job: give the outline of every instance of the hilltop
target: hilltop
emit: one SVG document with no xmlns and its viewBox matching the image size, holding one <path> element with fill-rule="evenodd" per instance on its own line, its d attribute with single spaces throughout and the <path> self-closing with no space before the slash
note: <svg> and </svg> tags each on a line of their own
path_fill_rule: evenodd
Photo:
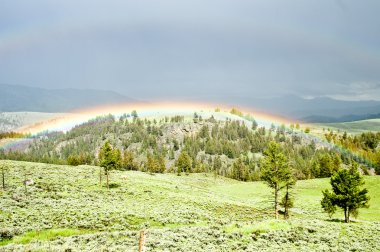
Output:
<svg viewBox="0 0 380 252">
<path fill-rule="evenodd" d="M 97 165 L 99 151 L 106 141 L 121 152 L 121 169 L 154 172 L 174 172 L 178 171 L 176 163 L 182 153 L 188 154 L 191 167 L 187 172 L 208 172 L 212 171 L 220 175 L 245 181 L 258 180 L 260 176 L 260 161 L 263 152 L 271 141 L 279 143 L 293 165 L 294 170 L 298 179 L 306 179 L 320 177 L 327 177 L 340 168 L 343 161 L 343 166 L 348 166 L 353 159 L 361 164 L 361 169 L 364 174 L 373 174 L 375 169 L 380 172 L 377 147 L 380 141 L 380 134 L 368 133 L 356 136 L 344 136 L 330 130 L 322 133 L 317 137 L 312 134 L 306 133 L 309 128 L 302 128 L 298 125 L 271 124 L 266 121 L 257 120 L 252 116 L 233 109 L 231 113 L 204 111 L 169 115 L 155 112 L 151 115 L 147 114 L 140 118 L 137 112 L 133 111 L 128 114 L 99 116 L 76 126 L 67 131 L 54 131 L 33 136 L 17 139 L 17 145 L 12 146 L 6 134 L 0 135 L 1 141 L 9 146 L 8 149 L 0 150 L 0 158 L 5 159 L 76 165 L 85 164 Z M 345 145 L 351 151 L 343 151 L 334 144 Z M 332 164 L 326 166 L 327 161 Z"/>
<path fill-rule="evenodd" d="M 360 210 L 359 218 L 349 225 L 336 221 L 342 217 L 340 212 L 333 217 L 335 221 L 330 221 L 322 211 L 320 203 L 322 189 L 329 188 L 328 179 L 317 179 L 298 182 L 295 189 L 296 201 L 289 221 L 273 220 L 271 192 L 263 182 L 241 182 L 207 173 L 192 174 L 180 176 L 172 174 L 152 174 L 135 171 L 113 171 L 111 175 L 113 185 L 110 191 L 99 186 L 99 167 L 89 166 L 65 166 L 0 160 L 0 164 L 8 166 L 6 191 L 0 191 L 1 202 L 0 215 L 1 232 L 0 251 L 51 250 L 91 251 L 92 249 L 114 251 L 122 250 L 137 251 L 139 230 L 145 226 L 147 233 L 146 244 L 148 251 L 223 251 L 227 250 L 268 251 L 280 250 L 284 251 L 345 250 L 372 251 L 380 249 L 378 241 L 380 220 L 378 214 L 380 210 L 379 177 L 365 177 L 366 185 L 371 195 L 370 208 Z M 26 177 L 34 180 L 34 185 L 28 186 L 26 191 L 21 181 Z"/>
</svg>

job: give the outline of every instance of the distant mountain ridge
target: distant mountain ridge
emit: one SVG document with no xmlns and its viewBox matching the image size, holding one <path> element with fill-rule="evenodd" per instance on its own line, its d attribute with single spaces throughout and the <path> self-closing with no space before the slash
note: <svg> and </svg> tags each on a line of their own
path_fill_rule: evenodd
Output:
<svg viewBox="0 0 380 252">
<path fill-rule="evenodd" d="M 103 90 L 83 89 L 47 89 L 32 87 L 4 84 L 0 84 L 0 112 L 18 112 L 22 111 L 43 112 L 66 112 L 78 109 L 92 107 L 94 106 L 107 105 L 137 101 L 112 91 Z"/>
<path fill-rule="evenodd" d="M 372 114 L 356 115 L 347 115 L 340 117 L 334 117 L 322 116 L 314 115 L 302 118 L 303 123 L 304 122 L 313 123 L 333 123 L 350 122 L 374 119 L 380 118 L 380 113 L 376 114 Z"/>
<path fill-rule="evenodd" d="M 347 101 L 337 100 L 326 97 L 319 97 L 312 99 L 306 99 L 295 95 L 291 95 L 268 98 L 252 98 L 248 96 L 242 97 L 223 96 L 219 97 L 209 94 L 205 94 L 202 99 L 183 99 L 192 102 L 202 101 L 245 106 L 253 108 L 258 111 L 267 112 L 289 118 L 311 123 L 318 122 L 322 123 L 335 122 L 345 122 L 369 119 L 380 118 L 380 101 Z M 113 91 L 88 89 L 47 89 L 23 86 L 0 84 L 0 112 L 19 112 L 23 111 L 56 113 L 61 112 L 69 112 L 76 109 L 90 108 L 95 106 L 108 105 L 132 102 L 140 102 Z"/>
<path fill-rule="evenodd" d="M 267 98 L 257 98 L 253 99 L 245 97 L 240 99 L 242 105 L 254 108 L 259 111 L 267 112 L 306 122 L 342 122 L 369 119 L 380 118 L 380 101 L 375 101 L 371 100 L 367 101 L 349 101 L 337 100 L 326 97 L 319 97 L 312 99 L 307 99 L 294 95 L 288 95 L 286 96 Z M 226 101 L 230 98 L 226 97 Z"/>
</svg>

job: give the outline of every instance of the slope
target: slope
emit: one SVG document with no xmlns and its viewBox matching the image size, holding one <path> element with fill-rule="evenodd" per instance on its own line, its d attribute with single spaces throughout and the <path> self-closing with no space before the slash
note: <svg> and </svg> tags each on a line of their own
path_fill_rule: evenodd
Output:
<svg viewBox="0 0 380 252">
<path fill-rule="evenodd" d="M 6 251 L 21 250 L 52 250 L 91 251 L 92 249 L 114 251 L 137 251 L 139 229 L 146 227 L 148 231 L 146 246 L 148 250 L 161 251 L 211 251 L 249 250 L 271 251 L 280 249 L 284 251 L 333 249 L 339 250 L 357 249 L 363 251 L 371 251 L 380 249 L 378 239 L 380 233 L 379 226 L 380 197 L 377 186 L 380 181 L 380 177 L 365 177 L 371 198 L 371 208 L 362 210 L 358 220 L 351 224 L 329 221 L 320 209 L 321 190 L 328 187 L 328 179 L 318 179 L 298 182 L 295 193 L 297 199 L 289 221 L 272 220 L 271 191 L 262 182 L 240 182 L 204 173 L 179 176 L 172 174 L 151 174 L 131 171 L 113 171 L 111 175 L 112 188 L 108 190 L 99 186 L 99 167 L 85 166 L 74 167 L 10 161 L 1 161 L 1 165 L 8 167 L 7 178 L 7 190 L 0 192 L 2 204 L 0 214 L 1 233 L 0 250 Z M 26 177 L 34 180 L 34 185 L 25 188 L 20 181 Z M 335 218 L 341 218 L 343 214 L 339 213 Z"/>
</svg>

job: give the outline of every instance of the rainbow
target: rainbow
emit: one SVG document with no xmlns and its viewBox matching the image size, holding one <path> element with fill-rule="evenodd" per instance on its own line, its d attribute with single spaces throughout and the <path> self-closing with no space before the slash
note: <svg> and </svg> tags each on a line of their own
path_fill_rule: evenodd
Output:
<svg viewBox="0 0 380 252">
<path fill-rule="evenodd" d="M 214 104 L 198 103 L 164 102 L 158 102 L 156 103 L 136 103 L 102 106 L 80 110 L 72 111 L 66 115 L 51 119 L 31 125 L 24 126 L 16 130 L 18 132 L 25 133 L 29 133 L 33 135 L 37 135 L 45 132 L 62 131 L 67 131 L 74 127 L 98 116 L 110 114 L 117 116 L 121 116 L 125 113 L 127 114 L 136 109 L 140 118 L 151 118 L 178 115 L 193 115 L 194 112 L 207 115 L 207 114 L 212 115 L 218 114 L 222 117 L 236 118 L 241 120 L 242 118 L 229 113 L 232 107 L 221 106 Z M 245 114 L 252 115 L 259 124 L 260 125 L 268 127 L 273 123 L 276 125 L 293 123 L 289 119 L 271 114 L 257 111 L 252 109 L 242 108 L 237 108 Z M 219 108 L 221 112 L 216 113 L 214 108 Z"/>
<path fill-rule="evenodd" d="M 182 115 L 186 117 L 192 117 L 195 112 L 204 118 L 208 118 L 213 116 L 218 120 L 223 120 L 227 118 L 243 121 L 248 124 L 252 123 L 249 120 L 230 113 L 231 107 L 226 105 L 222 106 L 210 103 L 195 103 L 173 102 L 157 102 L 155 103 L 127 103 L 123 104 L 102 106 L 73 111 L 71 113 L 34 124 L 24 126 L 16 130 L 18 132 L 28 134 L 32 136 L 46 135 L 57 131 L 66 132 L 74 127 L 84 123 L 98 116 L 111 114 L 117 117 L 126 114 L 130 114 L 133 110 L 137 111 L 139 117 L 149 119 L 160 118 L 168 116 Z M 292 124 L 296 122 L 286 118 L 268 113 L 264 113 L 251 108 L 241 107 L 236 108 L 245 115 L 249 115 L 253 117 L 260 127 L 270 128 L 272 124 L 276 126 Z M 33 139 L 29 137 L 27 138 L 5 139 L 0 140 L 0 149 L 7 150 L 16 150 L 21 149 L 29 144 Z M 316 142 L 320 146 L 341 151 L 349 152 L 356 156 L 357 155 L 341 146 L 335 144 L 329 143 L 320 136 L 313 134 L 306 134 L 301 131 L 297 132 L 303 137 Z M 219 108 L 221 112 L 215 112 L 215 108 Z M 301 124 L 305 127 L 308 124 Z"/>
<path fill-rule="evenodd" d="M 53 132 L 66 132 L 74 127 L 84 123 L 98 116 L 110 114 L 117 116 L 130 113 L 134 110 L 136 110 L 140 118 L 145 118 L 150 119 L 176 115 L 193 116 L 195 111 L 204 118 L 208 118 L 212 115 L 218 119 L 222 119 L 229 118 L 237 120 L 246 120 L 238 116 L 229 113 L 232 107 L 226 105 L 222 106 L 210 103 L 195 103 L 173 102 L 138 103 L 128 103 L 113 105 L 109 105 L 90 108 L 72 111 L 62 116 L 53 118 L 30 125 L 23 126 L 15 130 L 15 131 L 33 136 L 44 135 Z M 289 119 L 271 114 L 257 111 L 249 108 L 240 107 L 236 108 L 245 115 L 252 115 L 259 125 L 268 128 L 273 124 L 277 126 L 282 124 L 286 125 L 292 123 Z M 0 140 L 0 148 L 5 149 L 17 149 L 29 142 L 31 138 L 25 139 L 4 139 Z M 220 112 L 215 112 L 216 107 L 220 109 Z"/>
</svg>

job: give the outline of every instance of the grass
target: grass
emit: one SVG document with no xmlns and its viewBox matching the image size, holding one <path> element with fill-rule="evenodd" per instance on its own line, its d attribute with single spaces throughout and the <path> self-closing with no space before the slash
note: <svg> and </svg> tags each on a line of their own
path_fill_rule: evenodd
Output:
<svg viewBox="0 0 380 252">
<path fill-rule="evenodd" d="M 261 233 L 270 232 L 268 231 L 286 230 L 290 230 L 292 226 L 289 222 L 284 221 L 280 220 L 267 220 L 265 221 L 264 221 L 252 224 L 243 224 L 245 225 L 233 224 L 229 225 L 224 228 L 224 231 L 228 233 L 240 233 L 246 235 L 254 233 L 256 234 Z"/>
<path fill-rule="evenodd" d="M 37 231 L 38 230 L 34 231 L 27 232 L 22 235 L 13 237 L 12 239 L 8 239 L 1 241 L 0 242 L 0 246 L 2 246 L 6 245 L 10 243 L 17 244 L 27 244 L 31 242 L 32 241 L 48 241 L 53 240 L 59 237 L 65 237 L 84 234 L 94 232 L 94 231 L 87 230 L 69 229 L 65 229 L 59 228 L 57 229 L 52 229 Z"/>
<path fill-rule="evenodd" d="M 374 248 L 380 234 L 377 226 L 380 220 L 380 180 L 380 176 L 364 177 L 371 198 L 369 209 L 361 209 L 358 219 L 351 224 L 329 221 L 327 215 L 323 213 L 320 204 L 323 189 L 330 189 L 329 179 L 318 179 L 298 181 L 293 191 L 295 198 L 295 207 L 290 211 L 291 217 L 289 221 L 273 220 L 273 191 L 264 182 L 242 182 L 222 177 L 215 177 L 211 174 L 191 174 L 187 176 L 178 176 L 174 174 L 150 174 L 134 171 L 112 171 L 109 182 L 119 185 L 109 190 L 99 186 L 99 167 L 85 166 L 75 167 L 0 160 L 10 168 L 7 177 L 7 190 L 0 193 L 0 236 L 3 228 L 14 234 L 12 239 L 0 241 L 0 246 L 6 250 L 17 250 L 15 246 L 25 245 L 36 250 L 61 249 L 62 245 L 75 251 L 84 250 L 94 246 L 102 250 L 108 249 L 106 241 L 112 241 L 113 250 L 135 251 L 138 237 L 138 230 L 144 227 L 149 229 L 149 248 L 153 251 L 161 251 L 169 247 L 176 251 L 185 248 L 189 251 L 200 249 L 212 251 L 244 250 L 245 246 L 270 250 L 278 250 L 275 244 L 305 240 L 298 245 L 301 250 L 319 250 L 312 247 L 319 243 L 331 246 L 330 240 L 340 238 L 345 245 L 354 246 L 354 241 L 346 241 L 347 237 L 357 237 L 360 246 Z M 29 187 L 26 194 L 21 182 L 26 174 L 35 181 L 35 185 Z M 267 234 L 261 239 L 251 241 L 249 237 L 253 233 L 258 235 Z M 291 242 L 283 249 L 290 251 L 295 250 Z M 332 218 L 342 220 L 344 215 L 339 212 Z M 305 235 L 301 228 L 315 232 Z M 270 239 L 264 244 L 263 239 Z"/>
<path fill-rule="evenodd" d="M 351 122 L 331 123 L 318 123 L 312 124 L 314 129 L 311 130 L 313 131 L 317 130 L 321 132 L 323 128 L 328 129 L 330 129 L 334 131 L 338 131 L 342 132 L 346 131 L 348 133 L 354 134 L 361 133 L 367 131 L 380 131 L 380 119 L 371 119 L 367 120 L 363 120 Z"/>
<path fill-rule="evenodd" d="M 322 190 L 328 189 L 331 190 L 330 180 L 327 178 L 323 179 L 314 179 L 308 180 L 298 181 L 294 193 L 296 195 L 295 200 L 295 208 L 297 208 L 292 211 L 302 210 L 303 215 L 311 215 L 312 218 L 315 214 L 324 215 L 321 208 L 320 203 L 322 196 Z M 380 215 L 377 213 L 380 213 L 380 189 L 378 185 L 380 184 L 380 176 L 364 176 L 365 183 L 364 187 L 368 189 L 370 198 L 370 208 L 363 208 L 359 210 L 358 220 L 371 221 L 380 221 Z M 338 210 L 333 216 L 333 218 L 342 219 L 343 215 L 342 211 Z"/>
</svg>

